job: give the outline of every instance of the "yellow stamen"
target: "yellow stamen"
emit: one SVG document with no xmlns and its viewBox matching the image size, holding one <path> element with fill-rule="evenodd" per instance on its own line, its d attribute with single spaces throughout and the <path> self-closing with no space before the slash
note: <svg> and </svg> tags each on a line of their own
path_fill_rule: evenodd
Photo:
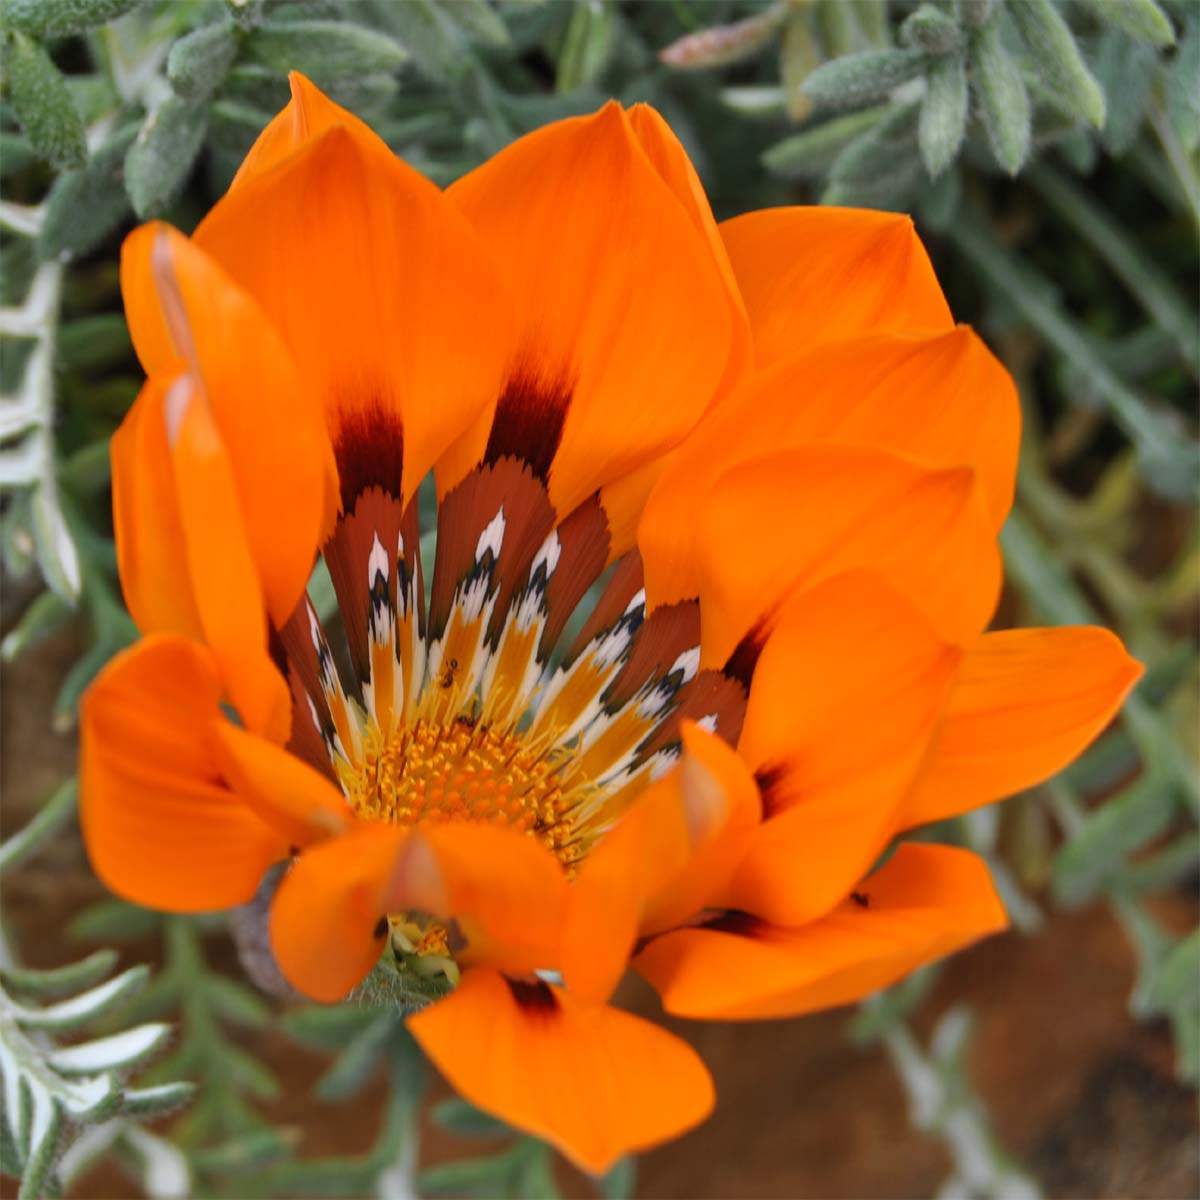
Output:
<svg viewBox="0 0 1200 1200">
<path fill-rule="evenodd" d="M 374 725 L 364 733 L 362 752 L 357 763 L 343 772 L 342 781 L 351 805 L 360 816 L 405 826 L 447 820 L 497 821 L 536 836 L 569 867 L 582 855 L 573 817 L 578 807 L 595 790 L 581 778 L 565 789 L 559 777 L 563 756 L 547 752 L 544 742 L 460 719 L 447 724 L 422 719 L 385 735 Z"/>
</svg>

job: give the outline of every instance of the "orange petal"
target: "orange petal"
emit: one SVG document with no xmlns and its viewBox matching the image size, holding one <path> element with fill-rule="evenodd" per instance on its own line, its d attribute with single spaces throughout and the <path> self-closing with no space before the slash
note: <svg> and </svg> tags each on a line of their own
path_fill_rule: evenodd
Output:
<svg viewBox="0 0 1200 1200">
<path fill-rule="evenodd" d="M 287 740 L 291 717 L 291 696 L 286 682 L 270 658 L 263 599 L 237 496 L 233 467 L 215 424 L 205 392 L 193 377 L 184 374 L 170 386 L 164 399 L 164 419 L 172 456 L 188 572 L 193 582 L 197 608 L 206 639 L 220 665 L 222 677 L 241 718 L 249 729 L 282 743 Z"/>
<path fill-rule="evenodd" d="M 276 959 L 285 977 L 302 993 L 329 1004 L 343 999 L 372 970 L 386 943 L 384 890 L 409 831 L 394 826 L 370 825 L 304 850 L 285 875 L 274 896 L 270 919 L 270 936 Z"/>
<path fill-rule="evenodd" d="M 323 775 L 281 747 L 245 731 L 219 716 L 210 726 L 214 750 L 226 778 L 242 799 L 266 822 L 287 837 L 291 845 L 302 847 L 349 830 L 354 818 L 342 792 Z"/>
<path fill-rule="evenodd" d="M 754 364 L 753 342 L 748 317 L 728 255 L 700 180 L 684 148 L 661 115 L 647 103 L 632 105 L 627 114 L 630 126 L 651 163 L 683 207 L 688 218 L 705 240 L 719 271 L 730 308 L 731 320 L 731 340 L 729 357 L 718 395 L 725 393 L 750 374 Z"/>
<path fill-rule="evenodd" d="M 384 143 L 358 118 L 329 99 L 300 72 L 290 71 L 289 78 L 291 100 L 269 123 L 256 140 L 231 182 L 229 191 L 234 191 L 289 158 L 298 150 L 332 127 L 344 126 L 367 151 L 389 158 L 393 156 Z"/>
<path fill-rule="evenodd" d="M 968 851 L 944 846 L 905 844 L 834 911 L 812 924 L 789 929 L 748 918 L 732 917 L 711 926 L 671 932 L 651 942 L 633 964 L 658 990 L 667 1011 L 683 1016 L 724 1019 L 747 1019 L 789 1016 L 850 1003 L 890 985 L 924 963 L 947 956 L 986 935 L 1006 928 L 1007 920 L 984 861 Z"/>
<path fill-rule="evenodd" d="M 701 1060 L 686 1043 L 651 1023 L 612 1008 L 583 1005 L 568 992 L 542 983 L 511 983 L 494 971 L 478 969 L 467 972 L 452 994 L 407 1019 L 408 1028 L 444 1076 L 471 1103 L 551 1143 L 584 1170 L 598 1175 L 624 1154 L 666 1140 L 701 1122 L 711 1111 L 714 1099 L 712 1082 Z"/>
<path fill-rule="evenodd" d="M 931 753 L 902 812 L 901 827 L 915 826 L 954 815 L 1038 784 L 1066 765 L 1090 743 L 1111 719 L 1144 670 L 1108 630 L 1090 627 L 1009 630 L 985 634 L 965 656 Z"/>
<path fill-rule="evenodd" d="M 541 843 L 521 832 L 493 824 L 450 822 L 419 827 L 392 870 L 384 895 L 387 911 L 419 910 L 456 921 L 467 940 L 467 947 L 460 957 L 464 964 L 485 964 L 520 973 L 557 965 L 563 920 L 567 902 L 567 880 L 557 859 Z"/>
<path fill-rule="evenodd" d="M 163 414 L 167 382 L 162 376 L 148 380 L 111 441 L 113 512 L 117 558 L 123 595 L 133 619 L 144 633 L 171 633 L 196 640 L 204 640 L 185 553 L 184 535 L 176 495 L 176 487 Z"/>
<path fill-rule="evenodd" d="M 96 873 L 111 890 L 139 904 L 160 909 L 186 912 L 225 908 L 252 898 L 268 866 L 286 854 L 285 838 L 265 824 L 222 783 L 207 738 L 208 725 L 219 711 L 220 685 L 211 655 L 202 646 L 175 637 L 148 637 L 113 659 L 86 693 L 81 710 L 81 821 L 86 846 Z"/>
<path fill-rule="evenodd" d="M 829 910 L 877 858 L 895 829 L 895 820 L 933 736 L 961 655 L 941 640 L 918 609 L 876 575 L 857 571 L 830 580 L 791 601 L 767 640 L 754 674 L 738 752 L 756 772 L 762 788 L 764 819 L 734 877 L 727 905 L 781 924 L 799 924 Z"/>
<path fill-rule="evenodd" d="M 663 453 L 684 436 L 707 406 L 723 378 L 730 351 L 730 304 L 718 265 L 702 233 L 647 156 L 619 105 L 611 104 L 593 116 L 559 121 L 525 136 L 455 184 L 448 194 L 486 239 L 514 293 L 518 332 L 504 396 L 439 465 L 439 492 L 446 492 L 483 458 L 514 454 L 549 482 L 549 499 L 562 517 L 595 491 Z"/>
<path fill-rule="evenodd" d="M 661 592 L 654 595 L 655 604 L 697 595 L 696 528 L 693 516 L 718 477 L 737 463 L 767 452 L 819 442 L 868 445 L 901 452 L 937 467 L 969 466 L 978 473 L 993 531 L 999 529 L 1012 502 L 1021 417 L 1015 387 L 1006 371 L 969 329 L 962 327 L 938 335 L 876 334 L 810 348 L 761 372 L 710 413 L 670 458 L 647 503 L 639 534 L 640 547 Z"/>
<path fill-rule="evenodd" d="M 406 504 L 436 459 L 499 391 L 501 372 L 511 350 L 509 307 L 481 238 L 437 188 L 394 156 L 362 123 L 332 105 L 304 80 L 293 80 L 294 98 L 261 154 L 195 231 L 195 241 L 254 297 L 279 331 L 301 373 L 320 397 L 337 457 L 344 508 L 366 487 L 379 486 Z M 281 154 L 276 142 L 297 138 L 293 152 Z M 309 132 L 288 132 L 298 119 Z"/>
<path fill-rule="evenodd" d="M 813 446 L 757 458 L 734 469 L 715 485 L 699 516 L 702 632 L 702 666 L 722 667 L 746 635 L 761 637 L 787 596 L 840 572 L 864 567 L 878 572 L 925 610 L 940 634 L 955 642 L 969 642 L 981 631 L 994 609 L 1000 585 L 1001 562 L 973 473 L 966 468 L 932 469 L 890 452 L 863 447 Z M 646 562 L 647 595 L 657 597 L 658 577 Z"/>
<path fill-rule="evenodd" d="M 680 764 L 648 788 L 588 856 L 572 887 L 563 944 L 563 976 L 573 993 L 593 1001 L 605 1001 L 620 979 L 639 934 L 657 933 L 694 915 L 724 891 L 758 824 L 760 807 L 755 783 L 738 755 L 719 738 L 688 722 L 681 729 L 684 747 Z"/>
<path fill-rule="evenodd" d="M 796 207 L 755 211 L 722 223 L 720 229 L 751 321 L 759 370 L 815 344 L 872 332 L 938 332 L 950 329 L 953 321 L 926 253 L 909 217 L 880 212 L 818 207 Z"/>
<path fill-rule="evenodd" d="M 284 346 L 256 303 L 190 240 L 164 224 L 152 223 L 133 231 L 122 248 L 122 284 L 131 331 L 146 370 L 152 375 L 176 375 L 184 366 L 203 383 L 215 424 L 228 453 L 251 553 L 275 625 L 284 625 L 305 587 L 318 546 L 331 523 L 336 504 L 336 475 L 317 400 L 297 373 Z"/>
</svg>

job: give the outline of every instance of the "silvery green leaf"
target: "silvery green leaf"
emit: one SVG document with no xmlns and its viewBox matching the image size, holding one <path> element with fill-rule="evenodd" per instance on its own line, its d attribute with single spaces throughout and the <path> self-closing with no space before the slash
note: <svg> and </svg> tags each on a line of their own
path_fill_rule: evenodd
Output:
<svg viewBox="0 0 1200 1200">
<path fill-rule="evenodd" d="M 39 594 L 27 607 L 21 617 L 0 642 L 0 659 L 11 661 L 27 649 L 49 636 L 64 624 L 74 614 L 75 609 L 53 590 L 47 589 Z"/>
<path fill-rule="evenodd" d="M 334 80 L 397 70 L 408 57 L 407 52 L 392 38 L 382 33 L 343 21 L 318 20 L 280 21 L 271 20 L 259 25 L 247 38 L 244 49 L 250 59 L 283 72 L 297 70 L 318 82 Z"/>
<path fill-rule="evenodd" d="M 448 1132 L 465 1137 L 483 1137 L 496 1138 L 511 1133 L 510 1128 L 502 1121 L 457 1096 L 437 1104 L 430 1115 L 437 1125 Z"/>
<path fill-rule="evenodd" d="M 1090 812 L 1059 853 L 1054 869 L 1054 892 L 1061 904 L 1077 905 L 1089 899 L 1102 884 L 1116 872 L 1129 854 L 1147 844 L 1167 828 L 1176 810 L 1175 793 L 1160 776 L 1150 775 L 1122 793 Z"/>
<path fill-rule="evenodd" d="M 985 25 L 991 18 L 998 0 L 959 0 L 959 10 L 964 23 L 971 28 L 979 28 Z"/>
<path fill-rule="evenodd" d="M 58 787 L 51 797 L 23 827 L 0 844 L 0 870 L 9 869 L 33 854 L 45 844 L 58 828 L 75 814 L 77 799 L 77 782 L 75 777 L 71 777 Z"/>
<path fill-rule="evenodd" d="M 493 47 L 507 47 L 512 43 L 508 30 L 500 16 L 487 0 L 436 0 L 438 7 L 443 8 L 461 28 L 465 30 L 474 40 Z"/>
<path fill-rule="evenodd" d="M 1167 77 L 1167 96 L 1169 120 L 1179 140 L 1188 151 L 1194 153 L 1200 146 L 1200 86 L 1196 85 L 1200 77 L 1200 14 L 1193 13 Z"/>
<path fill-rule="evenodd" d="M 866 207 L 899 207 L 916 181 L 920 168 L 913 144 L 917 114 L 917 106 L 910 104 L 897 107 L 868 131 L 857 138 L 839 154 L 829 172 L 830 185 L 822 197 L 822 203 Z"/>
<path fill-rule="evenodd" d="M 196 104 L 212 97 L 223 82 L 237 54 L 237 38 L 231 25 L 217 22 L 194 30 L 172 44 L 167 61 L 167 76 L 176 93 L 181 97 Z"/>
<path fill-rule="evenodd" d="M 149 1133 L 135 1125 L 129 1125 L 124 1131 L 118 1147 L 126 1152 L 122 1157 L 132 1162 L 146 1194 L 154 1200 L 182 1200 L 190 1193 L 191 1177 L 185 1156 L 177 1147 L 165 1139 Z"/>
<path fill-rule="evenodd" d="M 69 924 L 67 934 L 70 939 L 88 942 L 126 942 L 146 936 L 155 930 L 162 919 L 160 914 L 122 900 L 113 898 L 99 900 L 82 911 Z"/>
<path fill-rule="evenodd" d="M 965 45 L 966 35 L 958 22 L 946 12 L 925 2 L 905 20 L 900 29 L 901 41 L 907 46 L 937 55 L 946 54 L 960 49 Z"/>
<path fill-rule="evenodd" d="M 922 100 L 918 125 L 918 142 L 925 168 L 931 177 L 936 178 L 955 160 L 965 136 L 968 110 L 968 90 L 966 64 L 963 55 L 946 55 L 931 65 L 926 78 L 926 92 Z"/>
<path fill-rule="evenodd" d="M 823 57 L 815 39 L 808 13 L 797 9 L 785 24 L 780 44 L 780 72 L 788 113 L 792 120 L 799 122 L 807 117 L 813 106 L 812 100 L 803 90 L 803 83 L 814 69 L 821 64 Z"/>
<path fill-rule="evenodd" d="M 1029 97 L 1019 69 L 1003 42 L 998 22 L 992 21 L 977 30 L 971 41 L 971 58 L 974 88 L 991 147 L 1000 166 L 1011 175 L 1016 174 L 1028 156 L 1031 141 L 1032 115 Z"/>
<path fill-rule="evenodd" d="M 825 174 L 843 148 L 855 138 L 870 129 L 887 114 L 887 106 L 877 106 L 834 118 L 821 124 L 812 126 L 773 145 L 763 155 L 763 162 L 769 171 L 784 178 L 817 178 Z"/>
<path fill-rule="evenodd" d="M 398 4 L 388 0 L 369 0 L 369 10 L 380 24 L 404 46 L 411 56 L 414 67 L 425 77 L 435 82 L 445 82 L 458 79 L 464 72 L 472 56 L 461 29 L 452 19 L 453 6 L 436 3 L 432 0 L 411 0 Z"/>
<path fill-rule="evenodd" d="M 925 189 L 921 198 L 920 211 L 922 219 L 931 228 L 940 232 L 947 228 L 957 213 L 962 196 L 962 186 L 961 175 L 958 170 L 946 170 Z"/>
<path fill-rule="evenodd" d="M 161 215 L 180 193 L 204 142 L 208 123 L 207 107 L 171 94 L 146 120 L 126 155 L 125 166 L 125 184 L 135 211 L 140 218 Z"/>
<path fill-rule="evenodd" d="M 138 133 L 139 123 L 129 123 L 118 129 L 82 168 L 64 173 L 56 180 L 47 199 L 45 216 L 38 241 L 39 254 L 44 259 L 82 255 L 95 248 L 132 210 L 123 182 L 124 155 Z"/>
<path fill-rule="evenodd" d="M 101 949 L 81 960 L 62 967 L 45 970 L 25 968 L 10 964 L 0 968 L 0 981 L 11 990 L 41 998 L 63 995 L 96 984 L 109 973 L 117 960 L 116 952 L 110 949 Z"/>
<path fill-rule="evenodd" d="M 923 51 L 906 49 L 891 49 L 879 51 L 867 51 L 828 62 L 810 74 L 802 88 L 818 105 L 828 107 L 851 107 L 886 97 L 898 86 L 923 73 L 930 59 Z"/>
<path fill-rule="evenodd" d="M 83 123 L 65 80 L 42 46 L 27 36 L 18 33 L 13 35 L 7 47 L 6 66 L 9 93 L 14 112 L 34 150 L 58 168 L 80 167 L 88 157 Z"/>
<path fill-rule="evenodd" d="M 47 1054 L 46 1061 L 52 1069 L 63 1075 L 81 1075 L 130 1070 L 160 1048 L 170 1033 L 170 1027 L 159 1022 L 134 1027 L 116 1034 L 52 1051 Z"/>
<path fill-rule="evenodd" d="M 636 1181 L 636 1158 L 627 1155 L 618 1160 L 599 1181 L 600 1191 L 605 1200 L 632 1200 L 635 1193 Z"/>
<path fill-rule="evenodd" d="M 1142 42 L 1161 48 L 1168 47 L 1175 43 L 1175 35 L 1170 19 L 1155 0 L 1084 0 L 1099 19 L 1115 29 L 1119 29 Z"/>
<path fill-rule="evenodd" d="M 617 26 L 617 15 L 611 0 L 585 0 L 573 7 L 562 50 L 558 57 L 556 83 L 556 90 L 561 93 L 571 92 L 594 82 L 606 67 L 613 50 Z"/>
<path fill-rule="evenodd" d="M 1158 55 L 1152 47 L 1113 28 L 1105 31 L 1100 40 L 1093 67 L 1106 95 L 1117 98 L 1118 102 L 1110 106 L 1105 124 L 1100 136 L 1105 149 L 1115 157 L 1121 156 L 1134 145 L 1150 101 L 1158 65 Z"/>
<path fill-rule="evenodd" d="M 1159 964 L 1149 990 L 1149 999 L 1161 1012 L 1170 1012 L 1183 1005 L 1194 1006 L 1200 1003 L 1200 929 L 1196 929 L 1176 944 Z"/>
<path fill-rule="evenodd" d="M 1074 36 L 1052 0 L 1009 0 L 1007 11 L 1011 14 L 1032 59 L 1040 69 L 1052 94 L 1062 105 L 1085 118 L 1093 127 L 1100 128 L 1104 125 L 1106 108 L 1104 93 L 1084 61 Z"/>
<path fill-rule="evenodd" d="M 112 20 L 131 10 L 140 0 L 5 0 L 0 10 L 0 27 L 39 37 L 58 37 L 81 32 Z"/>
<path fill-rule="evenodd" d="M 394 1033 L 395 1018 L 389 1014 L 384 1014 L 357 1034 L 343 1049 L 337 1059 L 316 1085 L 316 1095 L 327 1101 L 341 1100 L 358 1093 L 383 1060 L 385 1047 Z"/>
<path fill-rule="evenodd" d="M 122 1095 L 121 1112 L 126 1115 L 156 1117 L 175 1111 L 189 1102 L 195 1094 L 195 1085 L 185 1080 L 166 1084 L 137 1088 L 126 1088 Z"/>
<path fill-rule="evenodd" d="M 31 1028 L 58 1031 L 73 1029 L 95 1019 L 132 995 L 144 985 L 150 970 L 144 966 L 136 966 L 106 982 L 85 992 L 53 1005 L 36 1009 L 23 1006 L 13 1006 L 16 1019 Z"/>
</svg>

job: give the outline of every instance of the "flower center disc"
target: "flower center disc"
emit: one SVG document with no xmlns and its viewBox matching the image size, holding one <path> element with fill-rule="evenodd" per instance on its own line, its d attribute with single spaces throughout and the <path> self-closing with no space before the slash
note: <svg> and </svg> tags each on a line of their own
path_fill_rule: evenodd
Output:
<svg viewBox="0 0 1200 1200">
<path fill-rule="evenodd" d="M 517 734 L 500 732 L 462 719 L 446 724 L 422 719 L 385 735 L 377 728 L 368 729 L 358 766 L 349 770 L 342 782 L 354 811 L 365 818 L 403 825 L 452 820 L 495 821 L 537 836 L 568 866 L 580 856 L 570 817 L 584 790 L 577 786 L 564 788 L 558 776 L 565 756 L 553 757 Z"/>
</svg>

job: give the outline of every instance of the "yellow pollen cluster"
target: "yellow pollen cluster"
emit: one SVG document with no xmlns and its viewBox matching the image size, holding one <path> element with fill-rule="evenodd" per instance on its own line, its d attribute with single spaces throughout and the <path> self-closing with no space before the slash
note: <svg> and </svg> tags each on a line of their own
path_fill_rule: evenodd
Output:
<svg viewBox="0 0 1200 1200">
<path fill-rule="evenodd" d="M 557 773 L 563 761 L 549 757 L 541 748 L 518 736 L 460 719 L 447 724 L 422 719 L 385 737 L 374 727 L 367 733 L 360 761 L 343 776 L 343 785 L 354 810 L 363 817 L 403 825 L 452 820 L 475 820 L 502 823 L 537 836 L 568 867 L 582 855 L 570 816 L 581 798 L 579 787 L 562 787 Z"/>
</svg>

